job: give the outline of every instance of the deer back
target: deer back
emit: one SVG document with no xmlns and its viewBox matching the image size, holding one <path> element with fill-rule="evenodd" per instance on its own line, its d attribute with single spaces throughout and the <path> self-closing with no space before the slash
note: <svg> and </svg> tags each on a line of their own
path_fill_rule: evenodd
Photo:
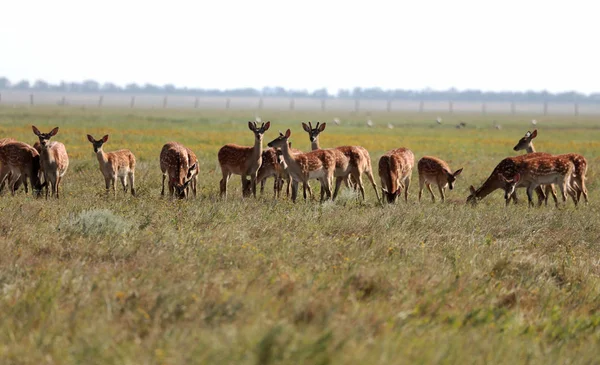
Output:
<svg viewBox="0 0 600 365">
<path fill-rule="evenodd" d="M 104 169 L 106 169 L 113 173 L 119 173 L 134 172 L 136 163 L 135 157 L 131 151 L 127 149 L 123 149 L 119 150 L 105 153 L 108 162 Z"/>
<path fill-rule="evenodd" d="M 227 144 L 220 149 L 218 153 L 218 159 L 221 169 L 226 169 L 235 174 L 242 175 L 248 174 L 254 168 L 259 169 L 261 160 L 257 165 L 257 161 L 251 159 L 254 147 L 250 147 L 233 144 Z"/>
<path fill-rule="evenodd" d="M 11 171 L 17 171 L 24 175 L 32 176 L 37 176 L 40 169 L 40 160 L 39 153 L 34 148 L 27 144 L 22 142 L 7 142 L 0 147 L 0 162 L 1 164 L 9 167 Z"/>
<path fill-rule="evenodd" d="M 418 172 L 420 177 L 424 177 L 426 181 L 437 182 L 442 182 L 446 180 L 446 174 L 452 172 L 446 162 L 438 158 L 430 156 L 425 156 L 418 161 Z"/>
</svg>

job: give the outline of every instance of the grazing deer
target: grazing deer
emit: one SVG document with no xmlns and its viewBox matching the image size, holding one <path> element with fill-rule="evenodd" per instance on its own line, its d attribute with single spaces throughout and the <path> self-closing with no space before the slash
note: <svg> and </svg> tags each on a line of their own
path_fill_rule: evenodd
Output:
<svg viewBox="0 0 600 365">
<path fill-rule="evenodd" d="M 588 198 L 587 189 L 585 185 L 585 176 L 587 172 L 587 160 L 581 155 L 573 153 L 559 155 L 559 156 L 568 158 L 574 164 L 574 174 L 570 180 L 572 189 L 576 190 L 576 196 L 577 202 L 580 200 L 582 193 L 587 204 Z M 537 137 L 537 129 L 532 132 L 527 132 L 524 137 L 520 139 L 513 149 L 515 151 L 526 150 L 527 154 L 536 153 L 533 143 L 533 139 Z M 556 196 L 553 188 L 552 191 L 556 203 Z M 547 202 L 547 195 L 546 200 Z"/>
<path fill-rule="evenodd" d="M 102 145 L 108 141 L 108 134 L 99 140 L 95 140 L 89 133 L 87 137 L 90 143 L 92 143 L 95 154 L 96 153 L 99 164 L 100 170 L 104 176 L 107 196 L 111 187 L 116 198 L 116 181 L 118 177 L 121 182 L 125 193 L 127 192 L 127 185 L 126 176 L 128 179 L 131 190 L 131 194 L 135 197 L 135 188 L 134 179 L 136 161 L 135 157 L 131 151 L 127 149 L 123 149 L 111 152 L 103 152 Z"/>
<path fill-rule="evenodd" d="M 278 137 L 269 143 L 268 146 L 281 149 L 284 160 L 287 165 L 289 173 L 293 180 L 292 187 L 292 201 L 295 202 L 297 197 L 298 183 L 302 182 L 304 187 L 303 192 L 304 199 L 306 200 L 306 189 L 309 179 L 317 179 L 320 181 L 328 200 L 332 197 L 331 188 L 334 173 L 336 166 L 335 156 L 333 150 L 317 150 L 305 153 L 295 155 L 291 153 L 288 140 L 292 132 L 288 129 L 285 135 L 281 133 Z M 324 200 L 323 193 L 320 201 Z"/>
<path fill-rule="evenodd" d="M 39 178 L 40 162 L 39 153 L 32 147 L 25 143 L 13 141 L 15 142 L 6 142 L 0 145 L 0 163 L 2 166 L 2 176 L 0 176 L 0 186 L 3 186 L 7 179 L 9 188 L 10 187 L 12 195 L 14 195 L 18 186 L 17 184 L 20 180 L 24 186 L 25 192 L 28 193 L 27 179 L 29 179 L 33 191 L 39 194 L 40 190 L 45 187 L 46 182 L 42 185 Z"/>
<path fill-rule="evenodd" d="M 425 156 L 419 160 L 417 165 L 418 169 L 420 186 L 419 191 L 419 201 L 420 201 L 424 185 L 426 185 L 431 194 L 432 200 L 435 203 L 435 197 L 430 184 L 437 184 L 443 203 L 445 200 L 445 189 L 447 186 L 451 190 L 453 189 L 455 180 L 461 173 L 463 169 L 462 168 L 454 172 L 451 171 L 447 163 L 442 160 L 435 157 Z"/>
<path fill-rule="evenodd" d="M 160 166 L 162 174 L 162 186 L 161 195 L 164 196 L 165 178 L 169 179 L 168 184 L 170 195 L 173 198 L 174 191 L 178 198 L 182 199 L 187 197 L 188 190 L 189 185 L 197 174 L 197 161 L 191 162 L 194 158 L 188 153 L 191 151 L 181 144 L 176 142 L 170 142 L 163 145 L 160 155 Z"/>
<path fill-rule="evenodd" d="M 44 180 L 47 182 L 46 187 L 46 198 L 48 198 L 48 184 L 50 187 L 52 196 L 59 198 L 59 185 L 69 166 L 69 158 L 64 144 L 54 141 L 50 142 L 50 138 L 54 136 L 58 133 L 59 128 L 57 127 L 53 129 L 48 133 L 43 133 L 36 127 L 32 125 L 33 133 L 38 136 L 39 140 L 40 162 L 40 166 L 44 176 Z"/>
<path fill-rule="evenodd" d="M 347 187 L 356 186 L 361 194 L 364 201 L 364 187 L 362 181 L 362 175 L 366 174 L 370 181 L 375 191 L 378 201 L 380 200 L 379 193 L 373 176 L 373 172 L 370 155 L 366 149 L 360 146 L 342 146 L 334 148 L 342 154 L 336 153 L 336 186 L 333 198 L 337 197 L 337 193 L 343 181 Z M 326 127 L 326 123 L 321 124 L 319 123 L 313 128 L 310 122 L 307 124 L 303 122 L 302 127 L 308 133 L 312 151 L 320 149 L 319 138 L 320 133 L 324 131 Z M 346 168 L 346 159 L 348 163 Z"/>
<path fill-rule="evenodd" d="M 524 160 L 520 165 L 517 172 L 510 179 L 501 174 L 498 177 L 503 184 L 503 188 L 505 192 L 506 205 L 509 205 L 509 200 L 517 186 L 522 186 L 527 188 L 527 194 L 530 208 L 533 204 L 532 194 L 536 187 L 543 184 L 557 184 L 561 192 L 563 202 L 565 202 L 567 193 L 572 196 L 576 205 L 575 194 L 574 190 L 570 186 L 570 179 L 574 169 L 574 165 L 568 158 L 564 157 L 551 156 Z"/>
<path fill-rule="evenodd" d="M 412 170 L 414 166 L 414 155 L 412 151 L 406 148 L 399 148 L 387 152 L 379 159 L 379 176 L 381 180 L 382 189 L 382 197 L 387 199 L 388 203 L 393 203 L 401 193 L 403 186 L 404 190 L 405 201 L 407 201 L 409 185 L 410 186 Z"/>
<path fill-rule="evenodd" d="M 244 183 L 246 180 L 246 176 L 250 176 L 250 181 L 252 193 L 256 197 L 257 174 L 262 162 L 262 142 L 264 133 L 270 128 L 270 121 L 263 123 L 259 129 L 256 122 L 248 121 L 248 128 L 254 133 L 255 138 L 255 142 L 253 147 L 240 146 L 235 144 L 228 144 L 222 147 L 218 153 L 218 159 L 221 169 L 223 177 L 220 183 L 220 196 L 226 198 L 227 196 L 227 184 L 229 179 L 232 174 L 240 175 L 242 180 L 242 189 L 244 192 Z"/>
</svg>

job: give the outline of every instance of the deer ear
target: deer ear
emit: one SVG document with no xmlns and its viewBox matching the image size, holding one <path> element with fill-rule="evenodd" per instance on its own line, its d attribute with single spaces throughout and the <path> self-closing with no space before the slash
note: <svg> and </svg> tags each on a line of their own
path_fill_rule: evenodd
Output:
<svg viewBox="0 0 600 365">
<path fill-rule="evenodd" d="M 326 126 L 326 123 L 322 123 L 319 128 L 319 132 L 323 132 Z"/>
<path fill-rule="evenodd" d="M 271 123 L 270 121 L 266 121 L 268 122 L 264 125 L 263 130 L 263 131 L 267 131 L 270 127 Z"/>
<path fill-rule="evenodd" d="M 305 131 L 309 133 L 310 133 L 310 129 L 308 125 L 306 123 L 302 122 L 302 126 L 304 130 Z"/>
<path fill-rule="evenodd" d="M 88 141 L 92 143 L 94 142 L 94 139 L 91 135 L 87 134 Z"/>
<path fill-rule="evenodd" d="M 463 169 L 464 168 L 460 168 L 460 169 L 454 172 L 453 175 L 455 177 L 459 176 L 462 173 Z"/>
<path fill-rule="evenodd" d="M 54 136 L 58 133 L 59 127 L 55 127 L 50 133 L 51 136 Z"/>
<path fill-rule="evenodd" d="M 33 133 L 39 136 L 41 133 L 38 128 L 32 125 L 32 127 Z"/>
<path fill-rule="evenodd" d="M 108 135 L 105 135 L 104 137 L 103 135 L 102 142 L 105 143 L 108 141 L 109 136 Z"/>
<path fill-rule="evenodd" d="M 248 121 L 248 128 L 252 131 L 256 130 L 255 129 L 255 128 L 252 122 L 250 121 Z"/>
<path fill-rule="evenodd" d="M 285 136 L 285 138 L 289 138 L 291 135 L 291 130 L 289 129 L 287 129 Z"/>
<path fill-rule="evenodd" d="M 538 129 L 534 130 L 531 134 L 530 138 L 532 139 L 537 137 L 537 130 Z"/>
<path fill-rule="evenodd" d="M 472 194 L 474 195 L 476 193 L 476 189 L 471 185 L 469 188 L 471 193 Z"/>
</svg>

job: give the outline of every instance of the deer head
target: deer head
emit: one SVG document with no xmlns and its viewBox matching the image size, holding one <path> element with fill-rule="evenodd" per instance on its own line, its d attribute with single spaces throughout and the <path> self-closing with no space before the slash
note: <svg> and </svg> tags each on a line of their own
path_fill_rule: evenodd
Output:
<svg viewBox="0 0 600 365">
<path fill-rule="evenodd" d="M 460 168 L 460 169 L 456 171 L 453 173 L 446 172 L 447 179 L 448 185 L 450 190 L 452 190 L 454 186 L 454 182 L 455 182 L 457 177 L 462 173 L 463 168 Z"/>
<path fill-rule="evenodd" d="M 194 163 L 193 165 L 189 167 L 183 183 L 181 183 L 175 179 L 172 180 L 174 189 L 175 189 L 175 193 L 178 198 L 182 199 L 186 197 L 186 190 L 189 184 L 192 180 L 192 178 L 197 167 L 197 163 Z"/>
<path fill-rule="evenodd" d="M 51 137 L 55 136 L 58 132 L 59 128 L 57 127 L 51 130 L 51 132 L 47 133 L 43 133 L 36 127 L 32 125 L 32 127 L 33 133 L 37 135 L 42 146 L 45 147 L 46 145 L 49 141 Z"/>
<path fill-rule="evenodd" d="M 532 139 L 536 138 L 537 134 L 537 129 L 532 132 L 528 131 L 523 138 L 521 138 L 517 144 L 513 149 L 515 151 L 523 150 L 528 148 L 530 146 Z"/>
<path fill-rule="evenodd" d="M 387 198 L 388 203 L 394 203 L 398 196 L 400 196 L 403 187 L 399 186 L 397 190 L 394 192 L 390 192 L 386 189 L 384 187 L 380 188 L 382 189 L 382 195 Z"/>
<path fill-rule="evenodd" d="M 314 129 L 310 121 L 307 126 L 307 124 L 303 122 L 302 122 L 302 126 L 303 128 L 309 135 L 310 142 L 312 143 L 316 141 L 320 133 L 323 132 L 326 126 L 326 123 L 320 124 L 318 121 Z"/>
<path fill-rule="evenodd" d="M 519 173 L 515 174 L 513 178 L 512 179 L 508 179 L 501 173 L 498 174 L 498 178 L 503 184 L 505 193 L 504 198 L 507 199 L 513 194 L 517 185 L 520 180 L 520 175 Z"/>
<path fill-rule="evenodd" d="M 469 204 L 475 205 L 477 202 L 477 192 L 473 185 L 469 186 L 470 194 L 467 198 L 467 199 L 466 203 Z"/>
<path fill-rule="evenodd" d="M 93 146 L 94 150 L 95 154 L 96 153 L 102 150 L 102 145 L 108 141 L 108 135 L 105 135 L 102 139 L 98 140 L 95 140 L 92 136 L 88 134 L 87 137 L 89 142 L 91 142 Z"/>
<path fill-rule="evenodd" d="M 279 132 L 279 136 L 272 141 L 268 143 L 268 147 L 281 148 L 283 148 L 288 142 L 289 137 L 291 136 L 291 132 L 288 128 L 285 135 L 283 133 Z"/>
<path fill-rule="evenodd" d="M 249 129 L 254 132 L 256 142 L 262 142 L 263 136 L 265 132 L 269 129 L 270 125 L 270 121 L 268 121 L 265 125 L 264 121 L 260 127 L 259 128 L 256 122 L 253 122 L 249 121 L 248 124 Z"/>
</svg>

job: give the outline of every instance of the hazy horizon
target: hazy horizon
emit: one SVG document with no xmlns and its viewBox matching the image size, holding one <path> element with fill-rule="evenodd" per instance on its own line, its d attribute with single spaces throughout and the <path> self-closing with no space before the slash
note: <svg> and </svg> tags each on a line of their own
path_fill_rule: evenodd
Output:
<svg viewBox="0 0 600 365">
<path fill-rule="evenodd" d="M 69 0 L 59 0 L 51 3 L 34 0 L 4 4 L 7 16 L 0 25 L 0 46 L 3 51 L 0 74 L 15 82 L 25 79 L 33 83 L 39 79 L 52 83 L 79 82 L 90 79 L 103 83 L 110 82 L 123 86 L 130 83 L 210 89 L 281 87 L 296 90 L 313 90 L 327 88 L 331 94 L 343 89 L 378 87 L 383 89 L 432 90 L 532 91 L 600 93 L 596 75 L 600 54 L 594 50 L 594 16 L 597 6 L 591 1 L 574 1 L 567 4 L 548 4 L 542 1 L 510 1 L 494 4 L 460 0 L 452 3 L 439 0 L 417 2 L 373 1 L 366 5 L 334 1 L 254 1 L 207 2 L 173 1 L 167 6 L 134 0 L 124 3 L 112 0 L 90 4 Z"/>
</svg>

